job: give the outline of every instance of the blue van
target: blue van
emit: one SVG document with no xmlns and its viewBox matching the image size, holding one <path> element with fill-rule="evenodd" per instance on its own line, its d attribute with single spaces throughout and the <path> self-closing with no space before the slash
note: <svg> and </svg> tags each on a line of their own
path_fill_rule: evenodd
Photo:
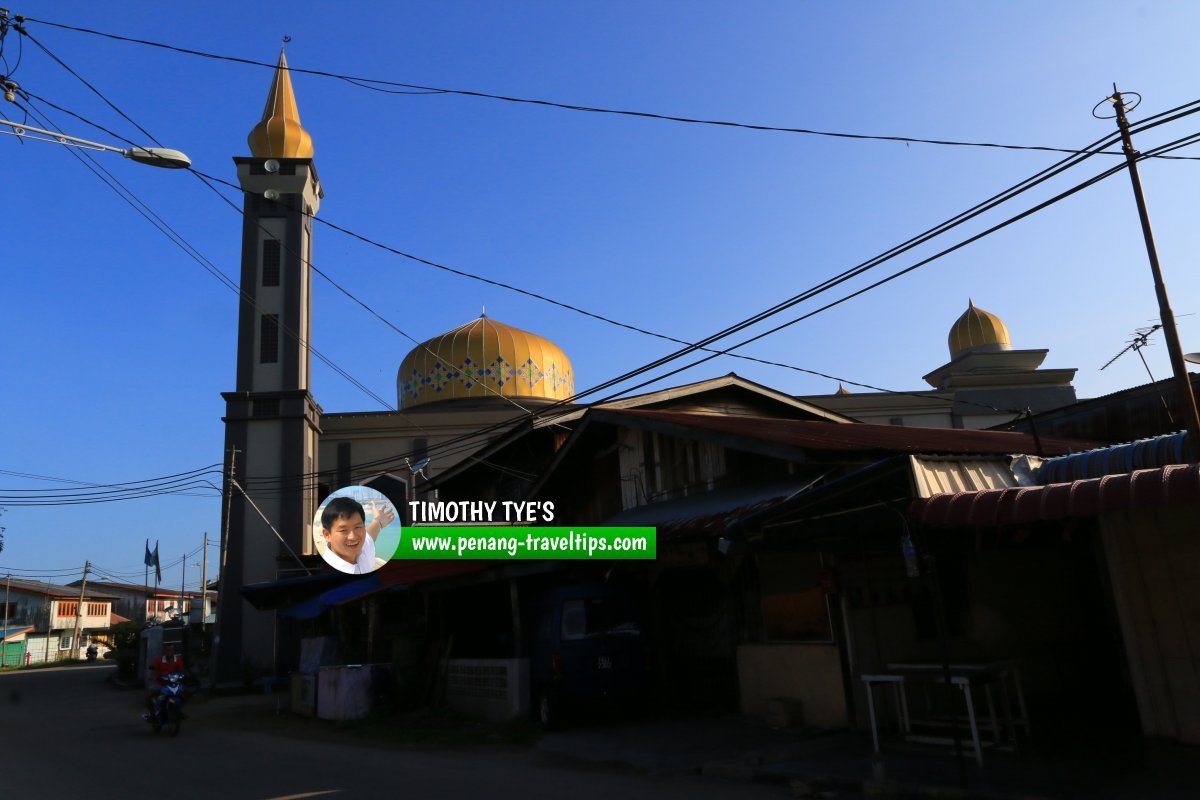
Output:
<svg viewBox="0 0 1200 800">
<path fill-rule="evenodd" d="M 530 653 L 530 675 L 533 705 L 543 726 L 551 728 L 559 723 L 564 713 L 571 709 L 603 701 L 637 701 L 643 699 L 648 683 L 647 669 L 648 649 L 644 634 L 641 611 L 632 592 L 623 587 L 604 584 L 583 584 L 549 590 L 538 598 L 534 608 Z"/>
</svg>

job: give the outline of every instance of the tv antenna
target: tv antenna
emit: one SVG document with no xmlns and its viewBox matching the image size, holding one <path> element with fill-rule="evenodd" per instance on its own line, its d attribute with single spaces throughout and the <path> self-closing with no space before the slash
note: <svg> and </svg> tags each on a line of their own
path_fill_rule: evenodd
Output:
<svg viewBox="0 0 1200 800">
<path fill-rule="evenodd" d="M 1101 372 L 1122 357 L 1126 353 L 1132 351 L 1137 352 L 1141 357 L 1152 382 L 1154 379 L 1144 357 L 1140 351 L 1150 345 L 1150 337 L 1163 327 L 1160 322 L 1148 327 L 1136 329 L 1125 347 L 1100 368 Z"/>
<path fill-rule="evenodd" d="M 1100 368 L 1101 371 L 1115 362 L 1126 353 L 1132 350 L 1138 354 L 1141 359 L 1152 384 L 1157 383 L 1142 352 L 1142 350 L 1150 345 L 1150 337 L 1164 326 L 1159 322 L 1149 327 L 1136 329 L 1127 346 Z M 1170 423 L 1173 427 L 1175 423 L 1169 404 L 1160 389 L 1158 393 Z"/>
</svg>

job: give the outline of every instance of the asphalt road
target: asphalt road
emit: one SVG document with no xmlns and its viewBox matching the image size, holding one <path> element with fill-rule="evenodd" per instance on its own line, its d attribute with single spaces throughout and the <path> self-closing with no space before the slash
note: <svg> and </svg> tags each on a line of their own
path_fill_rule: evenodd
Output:
<svg viewBox="0 0 1200 800">
<path fill-rule="evenodd" d="M 378 746 L 338 735 L 322 725 L 319 736 L 296 736 L 293 722 L 283 715 L 273 727 L 249 724 L 239 708 L 247 699 L 223 698 L 192 705 L 180 737 L 155 736 L 140 718 L 141 692 L 116 690 L 104 681 L 114 667 L 94 665 L 0 674 L 0 721 L 4 733 L 0 751 L 0 782 L 5 797 L 142 798 L 221 798 L 231 800 L 281 800 L 314 797 L 347 798 L 401 797 L 418 798 L 518 797 L 569 800 L 653 798 L 699 800 L 781 798 L 788 796 L 784 787 L 722 781 L 690 775 L 648 774 L 627 769 L 558 759 L 520 747 L 468 747 L 453 751 Z M 264 698 L 253 698 L 260 710 Z"/>
</svg>

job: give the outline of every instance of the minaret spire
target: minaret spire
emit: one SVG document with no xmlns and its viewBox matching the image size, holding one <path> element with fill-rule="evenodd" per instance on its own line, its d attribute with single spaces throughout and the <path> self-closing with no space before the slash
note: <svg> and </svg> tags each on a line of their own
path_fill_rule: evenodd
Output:
<svg viewBox="0 0 1200 800">
<path fill-rule="evenodd" d="M 262 118 L 249 134 L 248 141 L 252 155 L 259 158 L 312 158 L 314 151 L 311 136 L 301 125 L 298 109 L 285 54 L 282 47 Z"/>
</svg>

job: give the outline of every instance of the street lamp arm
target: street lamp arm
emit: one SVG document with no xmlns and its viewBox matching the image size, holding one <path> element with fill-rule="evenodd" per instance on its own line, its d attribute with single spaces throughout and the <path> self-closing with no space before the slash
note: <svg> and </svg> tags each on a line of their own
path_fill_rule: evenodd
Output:
<svg viewBox="0 0 1200 800">
<path fill-rule="evenodd" d="M 146 148 L 135 146 L 128 149 L 123 149 L 16 122 L 0 119 L 0 125 L 7 126 L 13 130 L 0 130 L 0 133 L 41 141 L 45 141 L 88 150 L 114 152 L 139 163 L 166 168 L 188 168 L 191 164 L 190 159 L 181 151 L 165 148 Z"/>
</svg>

